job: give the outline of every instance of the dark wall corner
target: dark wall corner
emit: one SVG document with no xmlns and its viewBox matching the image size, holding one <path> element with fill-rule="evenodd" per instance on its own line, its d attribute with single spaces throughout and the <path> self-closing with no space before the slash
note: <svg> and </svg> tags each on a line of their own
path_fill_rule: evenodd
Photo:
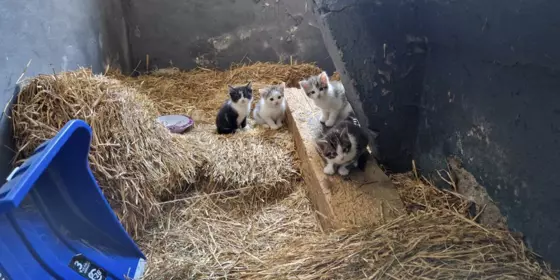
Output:
<svg viewBox="0 0 560 280">
<path fill-rule="evenodd" d="M 369 128 L 369 122 L 366 116 L 363 105 L 360 99 L 357 91 L 355 82 L 351 76 L 349 75 L 342 55 L 335 39 L 331 33 L 327 22 L 322 13 L 324 12 L 324 6 L 328 4 L 318 3 L 314 0 L 308 0 L 308 2 L 311 6 L 314 15 L 317 20 L 315 21 L 320 31 L 328 53 L 333 62 L 336 70 L 339 74 L 342 82 L 345 86 L 346 95 L 360 123 Z"/>
<path fill-rule="evenodd" d="M 128 29 L 126 15 L 123 10 L 126 0 L 99 0 L 98 2 L 100 13 L 100 25 L 101 29 L 100 42 L 100 46 L 103 56 L 103 70 L 108 66 L 112 68 L 118 68 L 124 72 L 122 73 L 128 73 L 132 71 L 131 58 L 131 47 L 128 38 Z"/>
<path fill-rule="evenodd" d="M 427 40 L 417 19 L 414 3 L 407 3 L 355 0 L 313 0 L 312 4 L 328 51 L 347 89 L 349 101 L 357 112 L 360 122 L 365 123 L 370 129 L 380 132 L 376 141 L 380 152 L 380 162 L 390 167 L 393 171 L 398 172 L 410 170 L 417 132 L 421 97 L 427 51 Z"/>
<path fill-rule="evenodd" d="M 447 169 L 449 156 L 456 156 L 462 164 L 452 172 L 463 177 L 464 188 L 482 203 L 491 200 L 496 206 L 495 211 L 507 217 L 508 227 L 524 234 L 527 245 L 556 268 L 560 268 L 560 202 L 560 173 L 556 170 L 560 163 L 560 43 L 558 36 L 560 2 L 552 0 L 526 1 L 421 1 L 312 0 L 327 48 L 346 85 L 352 106 L 359 108 L 361 119 L 367 119 L 368 128 L 381 132 L 378 139 L 381 162 L 396 172 L 409 170 L 412 158 L 423 173 L 428 175 L 439 169 Z"/>
</svg>

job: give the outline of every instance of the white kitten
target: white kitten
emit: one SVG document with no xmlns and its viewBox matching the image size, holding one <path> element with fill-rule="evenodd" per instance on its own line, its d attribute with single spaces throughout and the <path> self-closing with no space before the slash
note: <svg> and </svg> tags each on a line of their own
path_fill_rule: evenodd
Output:
<svg viewBox="0 0 560 280">
<path fill-rule="evenodd" d="M 312 76 L 305 80 L 300 81 L 299 83 L 301 87 L 305 92 L 309 98 L 313 100 L 316 105 L 321 109 L 322 113 L 320 121 L 328 127 L 332 127 L 338 121 L 346 119 L 353 111 L 347 100 L 344 87 L 342 83 L 338 81 L 329 81 L 328 76 L 324 70 L 323 72 L 316 76 Z"/>
<path fill-rule="evenodd" d="M 286 105 L 284 95 L 285 84 L 284 82 L 279 85 L 274 85 L 263 88 L 259 90 L 261 97 L 253 112 L 253 117 L 257 123 L 275 130 L 282 127 L 285 117 Z"/>
</svg>

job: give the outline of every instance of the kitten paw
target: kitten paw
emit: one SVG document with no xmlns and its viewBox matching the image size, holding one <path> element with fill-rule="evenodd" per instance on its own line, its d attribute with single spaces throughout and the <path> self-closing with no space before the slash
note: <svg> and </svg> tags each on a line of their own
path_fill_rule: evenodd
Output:
<svg viewBox="0 0 560 280">
<path fill-rule="evenodd" d="M 343 167 L 345 166 L 341 167 L 338 169 L 338 173 L 343 176 L 345 176 L 349 174 L 349 170 L 345 167 Z"/>
<path fill-rule="evenodd" d="M 325 123 L 325 126 L 330 127 L 332 127 L 333 126 L 335 121 L 333 120 L 329 120 L 331 119 L 327 120 Z"/>
<path fill-rule="evenodd" d="M 319 120 L 321 123 L 325 123 L 327 121 L 327 117 L 324 115 L 322 115 Z"/>
<path fill-rule="evenodd" d="M 266 128 L 270 128 L 271 127 L 267 124 L 262 124 L 262 127 Z"/>
<path fill-rule="evenodd" d="M 329 175 L 333 175 L 335 172 L 335 171 L 332 165 L 329 165 L 325 166 L 324 170 L 323 170 L 325 174 Z"/>
<path fill-rule="evenodd" d="M 280 128 L 280 126 L 276 125 L 272 126 L 271 125 L 271 129 L 276 130 Z"/>
</svg>

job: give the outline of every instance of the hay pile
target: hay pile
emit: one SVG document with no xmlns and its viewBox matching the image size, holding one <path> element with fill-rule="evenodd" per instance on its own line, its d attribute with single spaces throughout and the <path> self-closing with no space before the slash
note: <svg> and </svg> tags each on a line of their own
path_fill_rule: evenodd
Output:
<svg viewBox="0 0 560 280">
<path fill-rule="evenodd" d="M 319 227 L 310 205 L 301 187 L 297 187 L 296 191 L 283 200 L 257 209 L 248 214 L 246 208 L 231 208 L 227 202 L 206 196 L 198 197 L 170 210 L 167 219 L 162 219 L 158 226 L 150 230 L 140 244 L 148 256 L 149 264 L 146 274 L 147 279 L 238 279 L 242 270 L 246 267 L 249 259 L 255 259 L 286 246 L 295 239 L 319 232 Z"/>
<path fill-rule="evenodd" d="M 14 130 L 20 158 L 24 158 L 42 141 L 51 137 L 71 118 L 85 119 L 93 128 L 94 136 L 90 163 L 108 198 L 129 231 L 134 234 L 149 258 L 147 279 L 444 279 L 467 278 L 500 279 L 554 279 L 548 268 L 537 261 L 518 238 L 503 230 L 483 227 L 468 216 L 469 204 L 459 196 L 439 190 L 420 180 L 406 176 L 393 177 L 409 213 L 379 227 L 331 233 L 321 232 L 315 214 L 303 191 L 292 137 L 285 129 L 274 132 L 259 128 L 227 136 L 216 135 L 213 125 L 215 114 L 227 95 L 227 84 L 241 84 L 252 79 L 255 90 L 264 85 L 284 81 L 292 87 L 302 78 L 321 71 L 312 65 L 282 65 L 257 63 L 223 72 L 200 69 L 189 72 L 181 72 L 171 69 L 133 78 L 114 72 L 107 77 L 93 75 L 87 70 L 37 77 L 30 80 L 23 90 L 13 111 Z M 173 135 L 154 121 L 155 116 L 162 114 L 190 114 L 196 121 L 195 129 L 183 135 Z"/>
<path fill-rule="evenodd" d="M 173 69 L 161 69 L 150 74 L 136 77 L 125 76 L 117 72 L 110 72 L 111 76 L 123 81 L 151 100 L 162 114 L 187 114 L 195 120 L 196 128 L 189 133 L 176 137 L 187 143 L 194 141 L 200 143 L 201 154 L 206 160 L 199 168 L 199 182 L 196 189 L 203 189 L 207 192 L 220 192 L 238 190 L 256 201 L 272 197 L 284 197 L 292 191 L 292 182 L 298 178 L 299 166 L 296 160 L 293 138 L 286 128 L 276 131 L 257 127 L 237 134 L 224 136 L 215 134 L 215 119 L 217 111 L 228 97 L 228 85 L 245 84 L 249 81 L 253 82 L 254 105 L 259 98 L 258 89 L 266 85 L 279 83 L 285 81 L 288 85 L 295 86 L 303 78 L 320 72 L 319 68 L 310 64 L 300 64 L 288 65 L 265 63 L 258 63 L 250 65 L 243 65 L 234 67 L 228 71 L 217 71 L 202 69 L 184 72 Z M 250 118 L 249 125 L 254 125 Z"/>
<path fill-rule="evenodd" d="M 228 97 L 227 85 L 246 84 L 248 80 L 253 82 L 254 102 L 258 99 L 258 89 L 265 85 L 286 82 L 287 87 L 298 87 L 298 83 L 301 79 L 313 74 L 318 74 L 322 70 L 311 64 L 299 64 L 291 65 L 264 63 L 254 63 L 256 64 L 235 66 L 230 71 L 216 71 L 205 69 L 198 69 L 186 72 L 175 69 L 163 69 L 156 71 L 149 75 L 142 75 L 136 78 L 125 76 L 116 71 L 111 71 L 110 75 L 142 89 L 142 93 L 146 94 L 148 98 L 152 100 L 155 105 L 162 114 L 186 114 L 192 117 L 196 123 L 203 123 L 214 124 L 216 114 L 218 109 Z"/>
<path fill-rule="evenodd" d="M 194 183 L 196 178 L 196 168 L 201 159 L 194 151 L 198 149 L 198 143 L 178 141 L 164 128 L 153 121 L 158 113 L 151 102 L 143 96 L 137 94 L 135 89 L 127 86 L 116 80 L 99 75 L 93 75 L 90 70 L 81 69 L 74 72 L 68 72 L 55 75 L 42 75 L 28 80 L 19 95 L 12 115 L 15 141 L 18 152 L 17 159 L 23 159 L 30 155 L 35 148 L 44 141 L 51 138 L 71 119 L 83 119 L 93 128 L 92 148 L 89 157 L 92 169 L 105 194 L 127 229 L 133 234 L 137 234 L 153 215 L 157 215 L 159 199 L 181 191 L 187 183 Z"/>
<path fill-rule="evenodd" d="M 300 188 L 283 201 L 260 208 L 248 215 L 234 209 L 224 208 L 221 199 L 198 197 L 170 211 L 169 217 L 161 221 L 141 243 L 148 255 L 150 262 L 147 273 L 147 279 L 356 279 L 555 279 L 548 268 L 536 260 L 519 239 L 506 231 L 483 227 L 466 216 L 467 202 L 457 196 L 441 191 L 430 185 L 407 175 L 399 175 L 392 177 L 411 212 L 377 228 L 329 233 L 321 232 L 309 203 Z"/>
<path fill-rule="evenodd" d="M 43 141 L 54 136 L 65 123 L 72 119 L 83 119 L 92 127 L 94 134 L 90 156 L 91 167 L 105 194 L 128 231 L 135 236 L 139 235 L 147 224 L 154 221 L 161 209 L 161 202 L 184 198 L 192 189 L 225 194 L 240 193 L 254 202 L 284 197 L 291 192 L 291 183 L 299 177 L 292 137 L 286 129 L 275 132 L 260 128 L 229 136 L 220 136 L 215 133 L 214 118 L 217 111 L 227 97 L 227 84 L 244 83 L 248 80 L 253 80 L 255 89 L 266 84 L 287 81 L 293 84 L 303 77 L 319 71 L 315 66 L 306 64 L 299 65 L 256 64 L 248 66 L 241 66 L 228 71 L 195 70 L 190 72 L 180 72 L 170 69 L 134 78 L 114 72 L 107 76 L 93 74 L 87 69 L 53 75 L 43 75 L 30 79 L 23 88 L 13 109 L 14 134 L 19 160 L 25 159 Z M 173 135 L 155 121 L 155 117 L 166 113 L 190 114 L 196 122 L 195 129 L 184 135 Z"/>
</svg>

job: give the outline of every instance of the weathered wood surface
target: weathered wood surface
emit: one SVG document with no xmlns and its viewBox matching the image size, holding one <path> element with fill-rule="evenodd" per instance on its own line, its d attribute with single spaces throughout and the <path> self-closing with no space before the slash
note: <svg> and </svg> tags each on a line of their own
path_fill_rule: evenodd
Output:
<svg viewBox="0 0 560 280">
<path fill-rule="evenodd" d="M 404 206 L 392 182 L 380 168 L 374 159 L 369 159 L 364 172 L 357 169 L 352 170 L 349 176 L 345 179 L 338 175 L 329 176 L 323 173 L 324 162 L 315 147 L 314 138 L 320 134 L 322 125 L 319 123 L 320 111 L 306 96 L 302 90 L 295 88 L 287 88 L 285 94 L 288 106 L 287 119 L 288 127 L 294 136 L 297 152 L 302 163 L 302 170 L 309 197 L 319 215 L 320 220 L 324 229 L 331 229 L 353 227 L 373 226 L 393 218 L 404 211 Z"/>
</svg>

